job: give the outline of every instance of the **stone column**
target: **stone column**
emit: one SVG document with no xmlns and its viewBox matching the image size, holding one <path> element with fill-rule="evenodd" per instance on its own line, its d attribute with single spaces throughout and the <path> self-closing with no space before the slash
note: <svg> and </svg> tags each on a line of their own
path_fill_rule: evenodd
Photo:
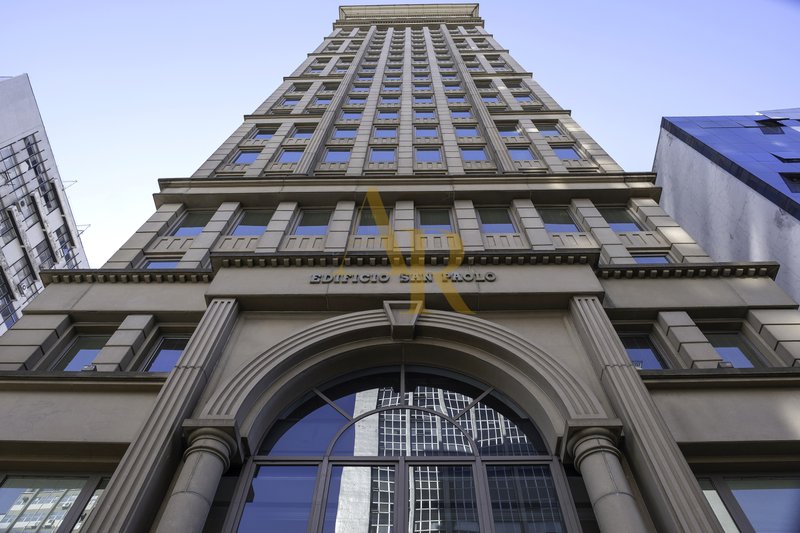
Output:
<svg viewBox="0 0 800 533">
<path fill-rule="evenodd" d="M 126 450 L 95 510 L 90 516 L 83 529 L 88 533 L 130 533 L 148 531 L 152 521 L 162 502 L 169 484 L 178 466 L 181 448 L 181 428 L 184 421 L 195 407 L 226 344 L 235 323 L 239 305 L 233 298 L 215 298 L 211 302 L 186 347 L 176 366 L 170 373 L 156 399 L 151 412 Z"/>
<path fill-rule="evenodd" d="M 679 533 L 722 533 L 721 528 L 667 425 L 635 368 L 631 362 L 602 305 L 596 296 L 577 296 L 572 298 L 570 307 L 572 318 L 582 341 L 588 352 L 598 378 L 614 410 L 624 425 L 626 457 L 631 465 L 658 530 Z"/>
<path fill-rule="evenodd" d="M 230 465 L 230 460 L 237 446 L 233 438 L 222 431 L 212 428 L 201 428 L 190 434 L 189 446 L 184 455 L 184 461 L 173 489 L 157 527 L 156 533 L 201 533 L 221 478 Z"/>
<path fill-rule="evenodd" d="M 586 487 L 600 530 L 604 533 L 628 532 L 632 533 L 648 531 L 620 462 L 620 453 L 615 444 L 616 437 L 608 430 L 601 428 L 588 428 L 579 431 L 568 440 L 567 447 L 576 467 L 580 472 Z"/>
</svg>

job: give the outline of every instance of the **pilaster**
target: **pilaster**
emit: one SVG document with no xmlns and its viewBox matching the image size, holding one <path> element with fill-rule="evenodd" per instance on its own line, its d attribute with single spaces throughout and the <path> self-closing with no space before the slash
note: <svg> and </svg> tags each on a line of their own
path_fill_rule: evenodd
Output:
<svg viewBox="0 0 800 533">
<path fill-rule="evenodd" d="M 98 372 L 127 370 L 134 356 L 142 347 L 146 338 L 152 330 L 155 324 L 155 317 L 151 315 L 129 315 L 123 321 L 92 362 Z"/>
<path fill-rule="evenodd" d="M 528 199 L 513 199 L 512 206 L 521 225 L 521 230 L 526 236 L 533 250 L 540 251 L 544 251 L 555 250 L 555 246 L 548 232 L 546 231 L 544 223 L 534 206 L 533 202 Z"/>
<path fill-rule="evenodd" d="M 601 263 L 608 264 L 630 264 L 634 262 L 632 257 L 618 235 L 610 227 L 606 221 L 595 207 L 592 201 L 588 199 L 572 199 L 571 204 L 571 210 L 575 215 L 580 224 L 590 232 L 592 236 L 601 246 Z"/>
<path fill-rule="evenodd" d="M 295 213 L 298 207 L 298 203 L 293 201 L 286 201 L 280 203 L 273 214 L 263 235 L 258 239 L 256 250 L 257 253 L 272 253 L 276 252 L 281 243 L 284 236 L 289 228 Z"/>
<path fill-rule="evenodd" d="M 650 198 L 632 198 L 629 206 L 644 220 L 646 224 L 657 232 L 671 245 L 670 252 L 676 261 L 690 263 L 704 263 L 714 261 L 708 255 L 686 231 L 666 213 L 656 201 Z"/>
<path fill-rule="evenodd" d="M 686 312 L 678 311 L 658 312 L 657 325 L 686 368 L 718 368 L 723 361 L 719 354 L 709 342 L 705 336 Z"/>
<path fill-rule="evenodd" d="M 181 259 L 178 264 L 178 268 L 193 268 L 204 267 L 209 264 L 209 254 L 212 247 L 222 233 L 228 229 L 230 224 L 240 205 L 238 202 L 223 202 L 206 225 L 201 233 L 193 238 L 192 243 Z"/>
<path fill-rule="evenodd" d="M 168 203 L 161 205 L 158 209 L 120 248 L 117 252 L 112 255 L 102 268 L 107 269 L 127 269 L 139 262 L 143 257 L 144 250 L 158 237 L 163 235 L 175 222 L 185 209 L 182 203 Z"/>
<path fill-rule="evenodd" d="M 332 215 L 325 241 L 324 248 L 326 252 L 335 252 L 344 253 L 347 246 L 352 225 L 355 208 L 355 201 L 339 201 Z"/>
</svg>

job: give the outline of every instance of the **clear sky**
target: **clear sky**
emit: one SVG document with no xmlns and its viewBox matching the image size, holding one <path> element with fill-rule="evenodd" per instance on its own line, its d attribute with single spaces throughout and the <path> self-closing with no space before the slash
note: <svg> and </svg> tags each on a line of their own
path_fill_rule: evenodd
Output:
<svg viewBox="0 0 800 533">
<path fill-rule="evenodd" d="M 152 199 L 159 178 L 190 176 L 242 121 L 242 115 L 253 111 L 330 31 L 339 4 L 388 3 L 380 0 L 339 2 L 331 0 L 274 1 L 270 0 L 128 0 L 3 0 L 0 30 L 0 75 L 29 74 L 63 180 L 78 181 L 67 190 L 78 225 L 91 225 L 82 237 L 92 267 L 98 268 L 154 211 Z M 759 110 L 800 106 L 800 39 L 800 0 L 629 0 L 597 1 L 487 0 L 479 7 L 487 28 L 543 86 L 628 171 L 651 170 L 661 116 L 751 114 Z"/>
</svg>

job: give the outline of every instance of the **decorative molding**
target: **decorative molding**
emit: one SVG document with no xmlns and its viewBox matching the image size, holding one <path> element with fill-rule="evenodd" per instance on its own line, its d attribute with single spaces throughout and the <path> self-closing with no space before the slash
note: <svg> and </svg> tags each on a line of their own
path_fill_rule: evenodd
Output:
<svg viewBox="0 0 800 533">
<path fill-rule="evenodd" d="M 778 275 L 779 263 L 767 262 L 708 263 L 688 263 L 645 265 L 606 265 L 597 267 L 596 272 L 600 279 L 643 279 L 666 278 L 726 278 L 767 277 L 774 279 Z"/>
<path fill-rule="evenodd" d="M 391 325 L 391 337 L 395 340 L 413 340 L 415 333 L 415 326 L 423 305 L 421 301 L 384 301 L 383 306 L 384 310 Z"/>
<path fill-rule="evenodd" d="M 40 272 L 42 281 L 45 285 L 63 283 L 61 284 L 76 283 L 170 283 L 208 283 L 213 280 L 214 272 L 206 270 L 186 269 L 154 270 L 143 270 L 135 269 L 127 270 L 115 269 L 111 270 L 103 269 L 77 269 L 75 270 L 44 270 Z"/>
</svg>

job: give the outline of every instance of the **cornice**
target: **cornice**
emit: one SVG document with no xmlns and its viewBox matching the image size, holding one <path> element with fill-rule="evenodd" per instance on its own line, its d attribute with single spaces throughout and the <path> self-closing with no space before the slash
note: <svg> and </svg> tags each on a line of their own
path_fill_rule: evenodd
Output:
<svg viewBox="0 0 800 533">
<path fill-rule="evenodd" d="M 780 263 L 774 262 L 737 262 L 735 263 L 683 263 L 648 265 L 605 265 L 597 267 L 596 272 L 600 279 L 647 279 L 670 278 L 723 278 L 768 277 L 774 280 L 777 275 Z"/>
</svg>

